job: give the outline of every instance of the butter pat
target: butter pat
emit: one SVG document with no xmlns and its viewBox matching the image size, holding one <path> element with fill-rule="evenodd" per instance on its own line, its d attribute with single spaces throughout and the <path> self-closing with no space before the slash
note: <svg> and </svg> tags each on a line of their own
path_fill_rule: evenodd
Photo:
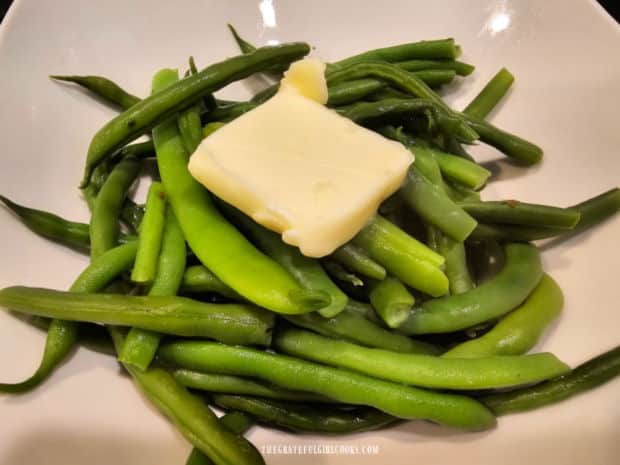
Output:
<svg viewBox="0 0 620 465">
<path fill-rule="evenodd" d="M 380 203 L 399 187 L 413 158 L 410 152 L 402 146 L 356 124 L 324 106 L 327 99 L 327 88 L 324 76 L 324 64 L 316 60 L 306 59 L 292 64 L 281 83 L 278 93 L 267 102 L 238 118 L 204 139 L 190 159 L 189 170 L 194 177 L 218 197 L 233 205 L 264 226 L 281 234 L 284 242 L 299 247 L 304 256 L 323 257 L 351 239 L 375 213 Z"/>
</svg>

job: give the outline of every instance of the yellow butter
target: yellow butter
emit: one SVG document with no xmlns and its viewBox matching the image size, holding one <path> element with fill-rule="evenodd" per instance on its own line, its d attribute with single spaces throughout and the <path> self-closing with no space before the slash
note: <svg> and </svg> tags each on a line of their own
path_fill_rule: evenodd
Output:
<svg viewBox="0 0 620 465">
<path fill-rule="evenodd" d="M 380 203 L 401 185 L 413 156 L 404 147 L 356 124 L 324 106 L 327 99 L 327 88 L 324 76 L 324 64 L 316 60 L 306 59 L 293 64 L 283 79 L 278 93 L 265 103 L 223 127 L 205 139 L 190 158 L 189 169 L 192 175 L 218 197 L 233 205 L 264 226 L 281 234 L 284 242 L 299 247 L 304 256 L 324 257 L 352 238 L 376 211 Z"/>
</svg>

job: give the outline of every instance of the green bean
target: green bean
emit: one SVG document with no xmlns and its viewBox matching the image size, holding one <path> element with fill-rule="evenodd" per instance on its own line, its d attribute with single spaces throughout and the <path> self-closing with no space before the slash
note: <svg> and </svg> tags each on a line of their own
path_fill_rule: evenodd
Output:
<svg viewBox="0 0 620 465">
<path fill-rule="evenodd" d="M 619 346 L 580 365 L 569 373 L 537 385 L 511 391 L 505 393 L 493 394 L 483 397 L 482 401 L 491 409 L 499 415 L 530 410 L 561 401 L 583 392 L 602 385 L 620 374 L 620 346 Z"/>
<path fill-rule="evenodd" d="M 395 87 L 403 90 L 410 94 L 420 98 L 429 100 L 435 104 L 446 113 L 458 120 L 457 134 L 466 142 L 474 142 L 478 137 L 476 131 L 469 127 L 463 116 L 459 115 L 448 107 L 438 95 L 429 88 L 426 84 L 413 74 L 403 70 L 394 65 L 387 63 L 359 63 L 336 70 L 328 75 L 328 85 L 344 80 L 358 79 L 370 77 L 375 77 L 387 81 Z"/>
<path fill-rule="evenodd" d="M 454 135 L 448 134 L 443 135 L 444 140 L 443 143 L 443 147 L 447 152 L 455 155 L 470 161 L 475 162 L 474 158 L 463 148 L 461 144 Z"/>
<path fill-rule="evenodd" d="M 500 129 L 485 121 L 473 117 L 463 113 L 468 125 L 480 136 L 480 140 L 485 143 L 494 147 L 517 162 L 527 165 L 539 163 L 543 156 L 543 152 L 541 148 L 530 142 L 517 136 Z"/>
<path fill-rule="evenodd" d="M 181 288 L 182 291 L 188 293 L 193 293 L 214 292 L 234 300 L 244 300 L 241 296 L 220 280 L 209 270 L 205 267 L 201 265 L 194 265 L 186 269 L 184 273 Z"/>
<path fill-rule="evenodd" d="M 140 101 L 121 114 L 114 118 L 95 134 L 89 147 L 84 176 L 80 187 L 86 187 L 93 168 L 114 151 L 139 136 L 177 112 L 189 106 L 198 99 L 223 87 L 231 82 L 241 79 L 267 68 L 276 63 L 289 63 L 302 57 L 309 52 L 309 45 L 301 43 L 292 43 L 271 47 L 263 47 L 250 54 L 238 56 L 209 66 L 198 73 L 168 87 Z"/>
<path fill-rule="evenodd" d="M 389 115 L 421 113 L 431 110 L 436 114 L 443 111 L 437 104 L 428 99 L 416 98 L 410 98 L 408 99 L 389 99 L 373 102 L 358 102 L 348 106 L 338 108 L 337 111 L 343 116 L 357 122 Z"/>
<path fill-rule="evenodd" d="M 457 55 L 454 39 L 444 39 L 409 43 L 371 50 L 338 61 L 333 64 L 334 68 L 342 68 L 351 65 L 371 61 L 376 61 L 399 62 L 406 60 L 419 59 L 454 59 Z"/>
<path fill-rule="evenodd" d="M 295 313 L 315 310 L 323 306 L 325 302 L 324 296 L 319 297 L 302 289 L 291 275 L 278 264 L 257 250 L 247 239 L 225 220 L 215 207 L 208 192 L 192 177 L 187 168 L 188 156 L 181 142 L 175 122 L 169 121 L 155 128 L 153 132 L 153 137 L 157 152 L 158 165 L 163 184 L 173 211 L 179 223 L 190 248 L 204 265 L 226 284 L 249 300 L 272 311 Z M 175 88 L 176 72 L 164 69 L 154 79 L 154 88 L 158 90 L 170 85 L 167 89 Z M 270 52 L 267 56 L 279 57 L 281 54 Z M 262 57 L 267 53 L 262 52 L 257 56 Z M 161 90 L 160 94 L 164 94 L 168 90 Z M 292 48 L 296 50 L 301 46 L 297 45 Z M 282 50 L 290 50 L 289 46 Z M 251 65 L 246 69 L 254 69 Z"/>
<path fill-rule="evenodd" d="M 505 201 L 464 202 L 459 203 L 460 206 L 480 222 L 487 223 L 499 223 L 566 229 L 572 229 L 578 224 L 580 216 L 578 209 L 566 208 L 562 208 L 550 206 L 526 203 L 515 200 L 507 200 Z"/>
<path fill-rule="evenodd" d="M 165 194 L 162 184 L 158 182 L 153 182 L 150 187 L 148 193 L 144 217 L 140 227 L 138 239 L 138 249 L 133 269 L 131 275 L 131 280 L 135 283 L 146 285 L 151 283 L 154 279 L 157 271 L 157 263 L 161 249 L 165 219 L 166 211 L 166 203 Z"/>
<path fill-rule="evenodd" d="M 22 222 L 26 227 L 35 233 L 51 240 L 81 251 L 89 248 L 90 243 L 89 228 L 87 224 L 69 221 L 55 214 L 44 211 L 26 207 L 16 203 L 4 196 L 0 195 L 0 199 Z"/>
<path fill-rule="evenodd" d="M 474 286 L 468 268 L 465 247 L 463 242 L 457 242 L 443 234 L 439 233 L 437 239 L 438 250 L 445 259 L 445 267 L 444 271 L 448 279 L 451 294 L 461 294 L 471 290 Z"/>
<path fill-rule="evenodd" d="M 190 393 L 183 387 L 176 382 L 170 373 L 160 368 L 152 368 L 146 371 L 139 371 L 129 365 L 125 365 L 125 369 L 129 372 L 136 384 L 149 400 L 174 423 L 179 430 L 192 444 L 198 448 L 217 464 L 223 465 L 236 464 L 264 464 L 262 458 L 256 449 L 241 436 L 232 433 L 221 424 L 215 415 L 201 400 Z M 125 342 L 123 333 L 117 328 L 113 327 L 109 329 L 118 353 Z"/>
<path fill-rule="evenodd" d="M 19 393 L 30 391 L 45 381 L 58 365 L 64 360 L 74 347 L 79 335 L 79 327 L 75 322 L 58 319 L 53 319 L 49 326 L 43 356 L 38 368 L 32 376 L 21 382 L 13 384 L 0 383 L 0 392 Z M 76 293 L 96 292 L 102 289 L 113 279 L 132 265 L 137 249 L 136 241 L 116 247 L 103 254 L 92 262 L 78 277 L 71 286 L 70 291 Z M 61 301 L 58 305 L 64 305 Z"/>
<path fill-rule="evenodd" d="M 228 375 L 202 373 L 184 369 L 177 369 L 171 372 L 175 379 L 181 384 L 188 388 L 201 390 L 215 393 L 236 394 L 250 395 L 254 396 L 284 400 L 311 402 L 330 402 L 327 398 L 306 392 L 298 391 L 292 391 L 259 382 L 252 379 Z"/>
<path fill-rule="evenodd" d="M 240 36 L 235 29 L 231 24 L 227 24 L 230 31 L 241 52 L 245 54 L 251 53 L 257 50 L 257 47 L 240 37 Z M 272 77 L 280 77 L 282 73 L 288 69 L 288 62 L 283 64 L 276 64 L 272 66 L 266 71 L 275 75 Z"/>
<path fill-rule="evenodd" d="M 437 228 L 456 241 L 464 241 L 477 225 L 475 220 L 449 198 L 443 189 L 433 183 L 421 173 L 417 166 L 411 165 L 408 171 L 406 182 L 401 188 L 401 194 L 406 203 L 423 219 Z"/>
<path fill-rule="evenodd" d="M 201 116 L 202 109 L 200 103 L 198 103 L 189 107 L 180 113 L 177 119 L 178 127 L 184 147 L 189 154 L 193 153 L 203 139 Z M 195 65 L 193 57 L 189 57 L 190 69 L 189 74 L 194 75 L 198 72 Z"/>
<path fill-rule="evenodd" d="M 423 342 L 414 340 L 396 332 L 391 332 L 378 324 L 378 321 L 372 321 L 359 313 L 359 307 L 364 305 L 350 300 L 346 310 L 328 320 L 314 313 L 301 315 L 285 316 L 286 320 L 297 326 L 312 330 L 325 336 L 345 339 L 365 346 L 379 348 L 396 352 L 404 352 L 437 355 L 440 351 L 437 347 Z M 373 312 L 372 307 L 365 310 Z"/>
<path fill-rule="evenodd" d="M 210 111 L 205 114 L 207 121 L 225 122 L 229 122 L 237 118 L 243 114 L 256 108 L 259 104 L 252 102 L 238 102 L 227 105 L 219 106 Z"/>
<path fill-rule="evenodd" d="M 353 238 L 353 244 L 360 247 L 374 260 L 381 264 L 389 273 L 403 281 L 407 285 L 433 296 L 439 296 L 445 294 L 448 289 L 448 280 L 439 268 L 444 262 L 443 258 L 387 220 L 378 215 L 373 219 Z"/>
<path fill-rule="evenodd" d="M 342 266 L 338 263 L 334 261 L 328 260 L 323 260 L 323 267 L 329 276 L 333 277 L 336 280 L 350 285 L 356 287 L 362 287 L 364 284 L 363 280 L 353 273 L 349 271 Z"/>
<path fill-rule="evenodd" d="M 240 435 L 244 433 L 253 426 L 254 423 L 252 419 L 244 413 L 235 411 L 227 412 L 227 413 L 218 419 L 220 424 L 233 433 Z M 199 448 L 194 447 L 187 460 L 185 465 L 213 465 L 213 461 L 201 452 Z"/>
<path fill-rule="evenodd" d="M 486 118 L 488 114 L 492 111 L 509 89 L 514 81 L 514 77 L 506 68 L 502 68 L 493 77 L 463 111 L 466 114 L 482 120 Z"/>
<path fill-rule="evenodd" d="M 166 213 L 161 250 L 158 259 L 154 280 L 149 290 L 149 296 L 172 296 L 176 295 L 183 278 L 186 262 L 186 249 L 183 234 L 173 214 L 169 208 Z M 156 353 L 161 338 L 160 334 L 132 327 L 126 338 L 119 356 L 120 361 L 133 366 L 140 370 L 146 370 Z"/>
<path fill-rule="evenodd" d="M 289 389 L 307 391 L 326 396 L 344 403 L 370 406 L 397 417 L 407 419 L 426 419 L 442 424 L 465 429 L 476 430 L 489 428 L 495 426 L 495 419 L 486 408 L 472 399 L 463 396 L 433 392 L 371 378 L 366 376 L 289 357 L 241 347 L 232 347 L 221 344 L 206 342 L 177 342 L 160 347 L 159 355 L 164 361 L 195 370 L 254 377 Z"/>
<path fill-rule="evenodd" d="M 225 125 L 227 123 L 221 122 L 210 122 L 212 123 L 207 123 L 203 128 L 203 138 L 207 137 L 217 130 Z"/>
<path fill-rule="evenodd" d="M 40 288 L 32 288 L 15 286 L 0 290 L 0 303 L 16 311 L 48 317 L 76 321 L 84 321 L 123 326 L 130 326 L 168 334 L 192 337 L 207 337 L 233 344 L 250 344 L 269 345 L 274 317 L 268 312 L 259 308 L 240 304 L 208 304 L 181 297 L 149 296 L 130 296 L 106 294 L 78 294 Z"/>
<path fill-rule="evenodd" d="M 491 173 L 489 171 L 477 164 L 459 156 L 453 155 L 434 149 L 415 146 L 412 149 L 416 155 L 421 149 L 430 154 L 435 159 L 438 164 L 442 174 L 450 181 L 457 182 L 469 188 L 477 190 L 484 186 Z"/>
<path fill-rule="evenodd" d="M 398 420 L 392 416 L 371 408 L 361 407 L 350 410 L 337 410 L 332 407 L 301 405 L 245 396 L 229 395 L 214 395 L 213 400 L 215 404 L 223 408 L 241 411 L 251 415 L 260 422 L 294 431 L 305 432 L 318 432 L 334 434 L 343 434 L 375 430 L 394 423 Z"/>
<path fill-rule="evenodd" d="M 328 106 L 338 106 L 354 102 L 386 86 L 386 83 L 376 79 L 366 78 L 368 79 L 361 79 L 341 82 L 328 87 Z"/>
<path fill-rule="evenodd" d="M 364 347 L 348 342 L 328 338 L 305 331 L 293 329 L 277 332 L 274 341 L 275 347 L 280 351 L 289 355 L 339 368 L 345 368 L 384 380 L 422 387 L 459 390 L 473 390 L 512 387 L 542 381 L 569 372 L 570 368 L 550 353 L 545 353 L 523 356 L 510 356 L 458 359 L 446 358 L 416 354 L 406 354 Z"/>
<path fill-rule="evenodd" d="M 482 336 L 462 343 L 454 347 L 442 356 L 459 358 L 472 357 L 482 357 L 494 355 L 517 355 L 524 354 L 534 346 L 550 323 L 558 316 L 562 309 L 564 300 L 561 290 L 555 281 L 548 275 L 544 274 L 539 284 L 522 305 L 510 313 L 489 331 Z"/>
<path fill-rule="evenodd" d="M 470 237 L 474 240 L 486 240 L 490 239 L 499 240 L 530 241 L 544 239 L 567 234 L 579 233 L 609 218 L 620 210 L 620 191 L 617 187 L 568 208 L 570 210 L 576 210 L 579 214 L 579 220 L 576 226 L 571 230 L 555 228 L 531 227 L 494 224 L 479 224 Z"/>
<path fill-rule="evenodd" d="M 401 325 L 407 318 L 412 307 L 415 302 L 414 298 L 401 281 L 392 277 L 386 277 L 384 280 L 375 282 L 371 285 L 369 296 L 370 302 L 385 323 L 391 328 L 395 328 Z"/>
<path fill-rule="evenodd" d="M 432 88 L 439 87 L 442 85 L 447 84 L 453 81 L 457 73 L 453 70 L 445 69 L 426 69 L 428 70 L 413 71 L 412 74 Z"/>
<path fill-rule="evenodd" d="M 104 77 L 98 76 L 67 76 L 51 75 L 50 78 L 57 81 L 63 81 L 77 84 L 87 89 L 105 101 L 113 104 L 123 109 L 128 109 L 140 101 L 140 99 L 124 90 L 114 82 Z"/>
<path fill-rule="evenodd" d="M 120 215 L 121 220 L 127 225 L 127 227 L 136 232 L 139 230 L 142 221 L 144 216 L 144 207 L 135 203 L 131 199 L 127 198 L 123 204 Z"/>
<path fill-rule="evenodd" d="M 367 255 L 358 247 L 350 243 L 347 243 L 334 251 L 330 257 L 347 268 L 361 275 L 375 279 L 380 280 L 384 279 L 386 275 L 386 270 L 379 264 Z"/>
<path fill-rule="evenodd" d="M 442 333 L 455 331 L 468 328 L 503 315 L 515 308 L 524 301 L 539 282 L 542 276 L 542 271 L 539 253 L 535 247 L 527 244 L 514 243 L 506 245 L 506 262 L 504 268 L 494 277 L 476 288 L 464 293 L 426 301 L 419 307 L 413 309 L 409 318 L 398 330 L 411 334 Z"/>
<path fill-rule="evenodd" d="M 115 246 L 120 232 L 119 219 L 119 214 L 128 191 L 138 175 L 140 168 L 140 162 L 134 157 L 125 157 L 115 166 L 98 193 L 94 205 L 90 225 L 91 258 L 95 258 L 107 250 Z"/>
<path fill-rule="evenodd" d="M 345 308 L 348 298 L 333 282 L 317 260 L 303 255 L 298 248 L 284 243 L 279 234 L 266 229 L 236 209 L 220 201 L 219 206 L 229 218 L 233 220 L 260 249 L 279 264 L 292 275 L 303 288 L 313 291 L 323 292 L 329 297 L 330 303 L 317 311 L 324 317 L 329 318 L 339 313 Z"/>
<path fill-rule="evenodd" d="M 447 60 L 411 60 L 393 63 L 397 66 L 407 71 L 416 71 L 432 69 L 435 70 L 454 70 L 458 76 L 468 76 L 474 71 L 475 67 L 472 65 L 458 61 L 452 60 Z"/>
</svg>

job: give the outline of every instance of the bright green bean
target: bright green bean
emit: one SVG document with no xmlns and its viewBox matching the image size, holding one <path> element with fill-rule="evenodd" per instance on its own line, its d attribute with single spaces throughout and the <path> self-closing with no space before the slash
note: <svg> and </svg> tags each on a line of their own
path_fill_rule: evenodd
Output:
<svg viewBox="0 0 620 465">
<path fill-rule="evenodd" d="M 401 325 L 407 318 L 412 307 L 415 302 L 415 299 L 400 280 L 387 276 L 384 280 L 375 282 L 371 286 L 369 297 L 371 303 L 377 313 L 390 328 L 395 328 Z"/>
<path fill-rule="evenodd" d="M 448 279 L 450 287 L 451 294 L 461 294 L 470 290 L 474 287 L 468 268 L 466 253 L 464 243 L 455 241 L 441 233 L 436 235 L 438 250 L 445 259 L 445 267 L 444 271 Z"/>
<path fill-rule="evenodd" d="M 217 343 L 203 342 L 178 342 L 165 345 L 160 348 L 159 354 L 165 362 L 176 364 L 182 367 L 202 371 L 253 377 L 290 389 L 314 392 L 344 403 L 371 406 L 397 417 L 408 419 L 426 419 L 445 425 L 471 430 L 479 430 L 495 426 L 495 419 L 486 408 L 472 399 L 463 396 L 433 392 L 371 378 L 366 376 L 289 357 L 242 347 L 232 347 Z"/>
<path fill-rule="evenodd" d="M 276 312 L 301 313 L 318 309 L 324 305 L 324 299 L 318 299 L 313 294 L 309 299 L 296 281 L 284 268 L 260 252 L 240 233 L 222 217 L 215 207 L 207 191 L 192 177 L 187 168 L 188 156 L 181 142 L 175 122 L 169 121 L 155 128 L 153 134 L 157 155 L 159 171 L 171 206 L 191 249 L 205 266 L 229 286 L 252 302 Z M 158 90 L 174 83 L 177 79 L 176 72 L 169 70 L 163 70 L 154 77 L 154 89 Z"/>
<path fill-rule="evenodd" d="M 571 369 L 550 353 L 545 353 L 523 356 L 510 356 L 458 359 L 437 357 L 417 354 L 406 354 L 364 347 L 348 342 L 328 338 L 305 331 L 293 329 L 276 332 L 274 339 L 275 347 L 280 351 L 289 355 L 341 368 L 345 368 L 384 380 L 429 388 L 464 390 L 503 388 L 538 382 L 566 373 Z"/>
<path fill-rule="evenodd" d="M 561 290 L 555 281 L 548 275 L 544 274 L 539 284 L 522 305 L 510 313 L 489 331 L 480 337 L 460 344 L 443 354 L 443 356 L 456 358 L 475 357 L 482 357 L 494 355 L 520 355 L 525 353 L 535 345 L 551 322 L 558 316 L 562 309 L 564 300 Z"/>
<path fill-rule="evenodd" d="M 130 326 L 168 334 L 192 337 L 207 337 L 233 344 L 252 344 L 269 345 L 274 318 L 272 314 L 260 308 L 239 304 L 208 304 L 181 297 L 147 296 L 127 296 L 123 295 L 71 293 L 40 288 L 32 288 L 15 286 L 0 290 L 0 303 L 16 311 L 48 317 L 74 321 L 82 321 L 124 326 Z"/>
<path fill-rule="evenodd" d="M 161 248 L 165 221 L 166 209 L 166 203 L 165 194 L 162 184 L 158 182 L 153 182 L 150 187 L 148 192 L 144 216 L 140 226 L 138 240 L 138 249 L 133 269 L 131 275 L 131 280 L 135 283 L 144 285 L 149 284 L 154 280 L 157 270 L 157 264 Z"/>
<path fill-rule="evenodd" d="M 506 245 L 506 262 L 504 267 L 496 276 L 477 287 L 464 293 L 426 301 L 420 306 L 413 309 L 409 318 L 398 330 L 411 334 L 442 333 L 465 329 L 501 316 L 512 310 L 523 302 L 540 281 L 542 274 L 540 255 L 535 247 L 527 244 L 514 243 Z"/>
<path fill-rule="evenodd" d="M 311 402 L 329 402 L 327 398 L 306 392 L 298 391 L 291 391 L 256 381 L 252 379 L 229 375 L 204 373 L 183 369 L 175 369 L 172 373 L 177 382 L 191 389 L 196 389 L 216 393 L 239 394 L 284 400 Z"/>
<path fill-rule="evenodd" d="M 514 81 L 514 77 L 506 68 L 502 68 L 493 77 L 462 112 L 479 119 L 485 119 L 488 115 L 508 91 Z"/>
<path fill-rule="evenodd" d="M 375 279 L 380 280 L 384 279 L 386 275 L 386 270 L 379 264 L 367 255 L 358 247 L 350 243 L 347 243 L 334 251 L 330 257 L 347 268 L 361 275 Z"/>
<path fill-rule="evenodd" d="M 184 273 L 181 288 L 182 292 L 193 293 L 214 292 L 234 300 L 244 300 L 241 296 L 220 280 L 209 270 L 205 267 L 201 265 L 194 265 L 186 269 Z"/>
</svg>

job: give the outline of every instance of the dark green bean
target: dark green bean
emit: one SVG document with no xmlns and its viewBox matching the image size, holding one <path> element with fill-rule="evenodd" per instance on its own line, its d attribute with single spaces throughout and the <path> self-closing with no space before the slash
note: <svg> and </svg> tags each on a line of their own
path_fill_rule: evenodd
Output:
<svg viewBox="0 0 620 465">
<path fill-rule="evenodd" d="M 117 149 L 146 132 L 170 116 L 192 104 L 198 99 L 223 87 L 231 82 L 238 80 L 265 69 L 276 63 L 289 63 L 302 57 L 309 52 L 309 45 L 301 43 L 293 43 L 269 47 L 263 47 L 250 54 L 238 56 L 210 66 L 196 74 L 174 84 L 142 100 L 106 124 L 92 139 L 88 152 L 85 171 L 81 185 L 84 188 L 89 182 L 91 172 L 99 163 Z"/>
<path fill-rule="evenodd" d="M 476 288 L 464 293 L 426 301 L 419 307 L 413 309 L 409 318 L 398 330 L 411 334 L 442 333 L 455 331 L 468 328 L 500 316 L 515 308 L 524 301 L 539 282 L 542 276 L 542 269 L 539 253 L 533 245 L 513 243 L 506 246 L 506 263 L 501 272 L 491 279 Z"/>
<path fill-rule="evenodd" d="M 349 284 L 355 287 L 360 287 L 364 285 L 363 280 L 353 273 L 349 271 L 342 266 L 338 263 L 334 261 L 328 260 L 323 260 L 323 267 L 329 276 L 336 280 L 340 282 Z"/>
<path fill-rule="evenodd" d="M 257 50 L 257 47 L 240 37 L 240 36 L 234 27 L 229 23 L 227 25 L 232 35 L 240 50 L 244 54 L 251 53 Z M 281 77 L 282 72 L 286 71 L 288 68 L 288 62 L 283 64 L 276 64 L 272 66 L 267 70 L 266 70 L 268 74 L 273 74 L 275 78 Z"/>
<path fill-rule="evenodd" d="M 111 103 L 123 109 L 127 109 L 139 102 L 139 98 L 127 92 L 115 83 L 107 78 L 99 76 L 66 76 L 52 75 L 50 78 L 57 81 L 63 81 L 77 84 L 87 89 L 107 102 Z"/>
<path fill-rule="evenodd" d="M 293 329 L 276 332 L 274 339 L 274 346 L 282 353 L 335 367 L 348 369 L 384 380 L 422 387 L 431 388 L 459 390 L 474 390 L 500 388 L 523 385 L 546 380 L 570 371 L 568 366 L 549 353 L 542 353 L 524 356 L 504 356 L 456 359 L 417 354 L 399 353 L 378 349 L 368 348 L 344 341 L 328 338 L 306 331 Z"/>
<path fill-rule="evenodd" d="M 514 81 L 514 77 L 506 68 L 502 68 L 493 77 L 463 111 L 466 114 L 482 120 L 491 112 L 507 92 Z"/>
<path fill-rule="evenodd" d="M 218 465 L 242 464 L 255 465 L 264 465 L 264 461 L 257 450 L 241 436 L 232 433 L 221 424 L 213 412 L 205 405 L 203 401 L 190 393 L 182 386 L 178 384 L 168 372 L 160 368 L 153 368 L 146 371 L 139 371 L 129 365 L 125 365 L 125 369 L 130 373 L 133 379 L 140 389 L 151 402 L 174 423 L 179 430 L 193 445 L 197 447 Z M 119 352 L 124 343 L 124 334 L 117 328 L 111 327 L 110 330 L 117 352 Z"/>
<path fill-rule="evenodd" d="M 291 391 L 256 381 L 252 379 L 228 375 L 202 373 L 184 369 L 177 369 L 171 372 L 175 379 L 181 384 L 191 389 L 196 389 L 216 393 L 235 394 L 239 394 L 284 400 L 307 402 L 330 402 L 327 398 L 306 392 L 298 391 Z"/>
<path fill-rule="evenodd" d="M 237 118 L 243 114 L 256 108 L 259 104 L 252 102 L 239 102 L 227 105 L 219 106 L 206 113 L 206 121 L 217 122 L 229 122 Z"/>
<path fill-rule="evenodd" d="M 379 264 L 367 255 L 358 247 L 350 243 L 348 243 L 336 249 L 331 255 L 331 258 L 354 272 L 364 276 L 379 280 L 385 279 L 386 274 L 386 270 Z"/>
<path fill-rule="evenodd" d="M 299 432 L 318 432 L 334 434 L 343 434 L 375 430 L 397 422 L 396 418 L 372 408 L 362 407 L 345 410 L 337 410 L 332 407 L 327 407 L 319 405 L 303 405 L 245 396 L 229 395 L 213 395 L 213 401 L 220 407 L 244 412 L 251 415 L 259 422 Z"/>
<path fill-rule="evenodd" d="M 285 356 L 237 346 L 233 347 L 222 344 L 206 342 L 178 342 L 164 345 L 160 348 L 159 355 L 166 362 L 195 370 L 253 377 L 290 389 L 314 392 L 344 403 L 370 406 L 397 417 L 408 419 L 427 419 L 441 424 L 469 430 L 478 430 L 494 427 L 495 419 L 485 407 L 473 400 L 464 396 L 434 392 L 384 381 L 344 370 L 329 367 Z"/>
<path fill-rule="evenodd" d="M 507 200 L 505 201 L 465 202 L 460 202 L 459 205 L 471 215 L 479 221 L 485 223 L 500 223 L 550 228 L 571 229 L 575 227 L 579 221 L 580 215 L 578 209 L 564 208 L 522 202 L 515 200 Z"/>
<path fill-rule="evenodd" d="M 260 308 L 241 304 L 208 304 L 181 297 L 147 296 L 126 296 L 122 295 L 70 293 L 46 289 L 15 286 L 0 290 L 0 303 L 13 310 L 31 314 L 74 321 L 83 321 L 125 326 L 130 326 L 168 334 L 193 337 L 207 337 L 233 344 L 250 344 L 269 345 L 271 338 L 271 332 L 274 318 L 272 314 Z"/>
<path fill-rule="evenodd" d="M 493 394 L 483 397 L 482 401 L 498 415 L 513 413 L 530 410 L 561 401 L 604 384 L 620 374 L 620 345 L 578 366 L 570 373 L 537 385 L 503 393 Z"/>
<path fill-rule="evenodd" d="M 69 221 L 57 215 L 41 210 L 26 207 L 16 203 L 4 196 L 0 195 L 0 199 L 22 222 L 29 229 L 39 235 L 72 248 L 82 251 L 88 249 L 90 245 L 89 227 L 87 224 Z"/>
<path fill-rule="evenodd" d="M 140 161 L 133 157 L 125 157 L 115 166 L 98 193 L 94 205 L 90 225 L 91 258 L 95 258 L 107 250 L 115 246 L 120 232 L 119 216 L 124 201 L 131 186 L 138 175 L 141 166 Z"/>
<path fill-rule="evenodd" d="M 15 393 L 27 392 L 41 384 L 68 355 L 74 347 L 79 335 L 79 327 L 75 322 L 58 319 L 53 319 L 49 326 L 43 356 L 39 366 L 33 375 L 24 381 L 13 384 L 0 383 L 0 392 Z M 133 262 L 137 248 L 137 244 L 135 241 L 110 250 L 94 260 L 76 279 L 70 289 L 72 293 L 96 292 L 102 289 L 119 274 L 129 268 Z M 65 305 L 61 301 L 58 305 Z"/>
<path fill-rule="evenodd" d="M 377 321 L 372 321 L 356 311 L 362 304 L 350 301 L 345 310 L 331 319 L 325 319 L 313 313 L 285 317 L 287 321 L 297 326 L 312 330 L 325 336 L 345 339 L 363 345 L 397 352 L 418 353 L 436 355 L 441 352 L 437 347 L 423 342 L 414 340 L 396 332 L 392 332 L 379 325 Z M 370 307 L 367 311 L 374 312 Z"/>
<path fill-rule="evenodd" d="M 475 68 L 473 65 L 453 60 L 446 59 L 442 60 L 411 60 L 393 63 L 406 71 L 417 71 L 430 69 L 445 70 L 443 69 L 454 70 L 458 76 L 468 76 L 473 72 Z"/>
<path fill-rule="evenodd" d="M 144 216 L 144 207 L 135 203 L 131 199 L 127 198 L 123 204 L 120 215 L 121 220 L 127 225 L 127 227 L 136 232 L 138 231 L 141 223 Z"/>
<path fill-rule="evenodd" d="M 341 82 L 328 87 L 328 106 L 339 106 L 355 102 L 368 95 L 386 86 L 385 82 L 375 79 L 368 78 L 366 79 L 361 79 Z"/>
</svg>

